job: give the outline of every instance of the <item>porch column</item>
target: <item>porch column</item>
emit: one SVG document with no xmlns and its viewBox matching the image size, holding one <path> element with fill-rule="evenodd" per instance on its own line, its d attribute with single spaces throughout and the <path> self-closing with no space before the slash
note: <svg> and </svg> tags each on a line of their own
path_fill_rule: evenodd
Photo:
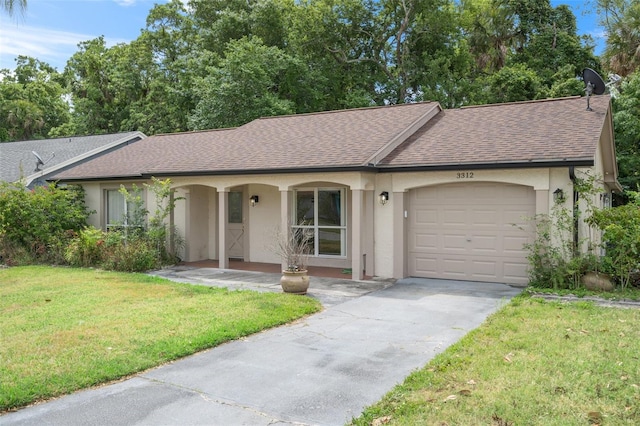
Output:
<svg viewBox="0 0 640 426">
<path fill-rule="evenodd" d="M 288 238 L 289 232 L 290 217 L 289 206 L 290 206 L 289 199 L 289 190 L 280 190 L 281 202 L 281 217 L 280 232 L 278 236 L 281 238 Z M 288 266 L 286 260 L 286 259 L 282 258 L 281 263 L 282 270 L 286 270 Z"/>
<path fill-rule="evenodd" d="M 227 244 L 227 233 L 228 211 L 228 190 L 222 189 L 218 189 L 218 225 L 219 245 L 218 256 L 220 269 L 228 269 L 229 263 Z"/>
<path fill-rule="evenodd" d="M 374 266 L 375 255 L 374 250 L 374 213 L 376 196 L 374 190 L 367 190 L 365 193 L 365 215 L 366 213 L 364 232 L 364 244 L 365 262 L 364 267 L 366 276 L 373 276 L 375 271 Z"/>
<path fill-rule="evenodd" d="M 405 217 L 405 192 L 393 192 L 393 197 L 390 201 L 393 208 L 393 278 L 399 279 L 406 277 L 406 236 L 405 238 L 406 221 L 409 219 Z"/>
<path fill-rule="evenodd" d="M 362 241 L 363 213 L 363 190 L 351 190 L 352 198 L 352 231 L 351 229 L 352 241 L 351 263 L 352 269 L 352 279 L 357 280 L 363 279 L 363 245 Z"/>
</svg>

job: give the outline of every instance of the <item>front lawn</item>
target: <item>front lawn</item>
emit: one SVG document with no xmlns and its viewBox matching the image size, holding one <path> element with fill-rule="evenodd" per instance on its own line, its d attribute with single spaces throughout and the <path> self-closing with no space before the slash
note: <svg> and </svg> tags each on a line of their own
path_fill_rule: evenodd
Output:
<svg viewBox="0 0 640 426">
<path fill-rule="evenodd" d="M 126 376 L 225 342 L 285 323 L 320 310 L 321 306 L 315 299 L 284 294 L 237 291 L 174 283 L 164 279 L 140 274 L 115 273 L 88 269 L 40 267 L 19 267 L 0 270 L 0 412 L 37 401 Z"/>
<path fill-rule="evenodd" d="M 352 422 L 356 425 L 488 425 L 497 426 L 520 425 L 640 425 L 640 309 L 602 308 L 588 301 L 566 304 L 521 296 L 515 299 L 475 330 L 437 357 L 424 368 L 411 375 L 375 405 L 367 409 L 361 417 Z"/>
</svg>

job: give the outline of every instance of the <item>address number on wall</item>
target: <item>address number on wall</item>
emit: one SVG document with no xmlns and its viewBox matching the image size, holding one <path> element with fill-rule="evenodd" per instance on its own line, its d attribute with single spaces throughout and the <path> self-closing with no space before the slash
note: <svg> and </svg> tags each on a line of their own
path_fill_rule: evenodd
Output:
<svg viewBox="0 0 640 426">
<path fill-rule="evenodd" d="M 473 179 L 474 177 L 474 172 L 457 172 L 456 174 L 456 178 L 459 179 Z"/>
</svg>

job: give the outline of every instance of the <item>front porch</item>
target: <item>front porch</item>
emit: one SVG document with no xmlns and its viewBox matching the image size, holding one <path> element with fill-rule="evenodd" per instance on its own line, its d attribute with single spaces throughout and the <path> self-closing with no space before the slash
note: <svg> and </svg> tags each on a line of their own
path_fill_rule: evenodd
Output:
<svg viewBox="0 0 640 426">
<path fill-rule="evenodd" d="M 254 262 L 246 262 L 242 260 L 233 259 L 229 259 L 228 265 L 226 269 L 259 272 L 280 274 L 282 270 L 281 264 Z M 348 269 L 337 268 L 317 266 L 308 266 L 308 272 L 309 276 L 314 277 L 344 279 L 352 279 L 352 271 Z M 219 264 L 218 260 L 202 260 L 193 262 L 182 262 L 181 265 L 200 268 L 219 268 Z M 364 275 L 362 280 L 369 280 L 373 277 Z"/>
</svg>

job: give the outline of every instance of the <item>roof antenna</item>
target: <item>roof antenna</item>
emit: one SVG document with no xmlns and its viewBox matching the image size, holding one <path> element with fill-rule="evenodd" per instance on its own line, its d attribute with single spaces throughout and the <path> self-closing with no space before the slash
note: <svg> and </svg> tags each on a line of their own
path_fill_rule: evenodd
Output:
<svg viewBox="0 0 640 426">
<path fill-rule="evenodd" d="M 589 68 L 585 68 L 583 71 L 583 80 L 585 84 L 585 90 L 587 97 L 587 111 L 593 111 L 590 107 L 590 96 L 594 94 L 596 95 L 600 95 L 604 94 L 606 86 L 603 80 L 597 72 Z"/>
<path fill-rule="evenodd" d="M 34 172 L 38 172 L 41 171 L 40 166 L 44 166 L 46 162 L 42 160 L 41 156 L 35 151 L 32 151 L 32 154 L 35 156 L 36 160 L 36 167 L 34 171 Z M 51 157 L 47 160 L 47 162 L 54 158 L 55 157 L 55 153 L 53 153 Z"/>
</svg>

